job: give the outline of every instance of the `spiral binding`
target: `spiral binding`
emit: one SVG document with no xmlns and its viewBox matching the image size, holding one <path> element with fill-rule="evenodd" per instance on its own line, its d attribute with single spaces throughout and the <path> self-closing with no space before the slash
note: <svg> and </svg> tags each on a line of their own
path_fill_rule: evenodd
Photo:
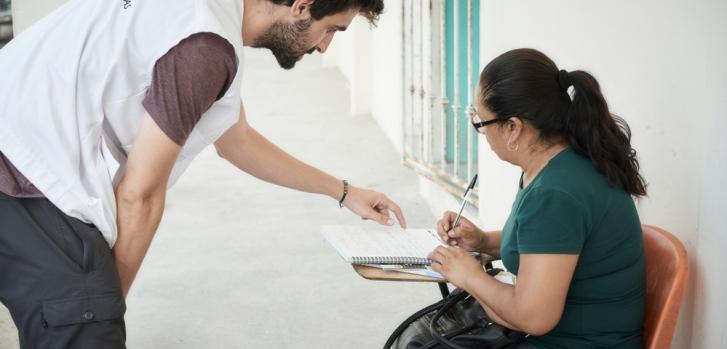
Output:
<svg viewBox="0 0 727 349">
<path fill-rule="evenodd" d="M 377 256 L 373 257 L 352 257 L 352 264 L 391 264 L 414 265 L 430 265 L 433 261 L 427 258 L 417 257 L 393 256 Z"/>
</svg>

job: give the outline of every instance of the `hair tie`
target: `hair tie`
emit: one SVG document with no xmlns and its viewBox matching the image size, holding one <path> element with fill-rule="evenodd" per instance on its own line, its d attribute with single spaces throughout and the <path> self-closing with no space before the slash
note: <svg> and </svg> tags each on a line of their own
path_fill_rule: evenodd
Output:
<svg viewBox="0 0 727 349">
<path fill-rule="evenodd" d="M 568 87 L 572 85 L 569 75 L 569 74 L 570 73 L 565 70 L 560 70 L 558 73 L 557 79 L 561 90 L 563 91 L 567 91 Z"/>
<path fill-rule="evenodd" d="M 570 89 L 572 89 L 572 83 L 569 72 L 565 70 L 560 70 L 558 73 L 557 78 L 560 89 L 563 92 L 568 96 L 572 103 L 574 96 L 574 91 Z"/>
</svg>

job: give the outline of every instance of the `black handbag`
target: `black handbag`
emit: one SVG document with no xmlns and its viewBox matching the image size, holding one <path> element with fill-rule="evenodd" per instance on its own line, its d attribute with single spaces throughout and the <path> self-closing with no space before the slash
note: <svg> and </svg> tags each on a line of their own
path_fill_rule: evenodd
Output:
<svg viewBox="0 0 727 349">
<path fill-rule="evenodd" d="M 384 349 L 500 349 L 513 348 L 522 342 L 527 334 L 509 329 L 492 321 L 487 315 L 476 299 L 461 289 L 456 289 L 445 298 L 414 313 L 397 327 L 384 345 Z M 500 272 L 500 269 L 489 269 L 488 274 L 493 276 Z"/>
</svg>

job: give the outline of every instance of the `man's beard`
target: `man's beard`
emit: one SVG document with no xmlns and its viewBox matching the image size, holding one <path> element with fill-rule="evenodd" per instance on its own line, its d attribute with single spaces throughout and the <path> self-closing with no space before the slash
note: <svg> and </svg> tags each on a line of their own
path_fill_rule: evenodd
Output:
<svg viewBox="0 0 727 349">
<path fill-rule="evenodd" d="M 275 23 L 269 30 L 264 33 L 253 43 L 252 47 L 269 49 L 273 54 L 281 67 L 285 69 L 290 69 L 294 67 L 298 60 L 306 53 L 312 53 L 315 49 L 306 47 L 305 39 L 312 22 L 312 18 L 304 20 L 300 20 L 292 24 L 284 23 Z"/>
</svg>

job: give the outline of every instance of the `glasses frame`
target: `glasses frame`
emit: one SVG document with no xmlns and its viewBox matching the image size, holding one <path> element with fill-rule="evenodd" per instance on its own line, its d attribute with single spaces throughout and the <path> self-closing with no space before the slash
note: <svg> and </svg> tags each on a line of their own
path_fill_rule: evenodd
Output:
<svg viewBox="0 0 727 349">
<path fill-rule="evenodd" d="M 477 113 L 475 113 L 471 115 L 470 121 L 472 125 L 478 133 L 483 134 L 484 134 L 484 130 L 482 131 L 480 130 L 486 126 L 496 123 L 508 121 L 507 120 L 512 117 L 499 118 L 495 118 L 490 120 L 482 121 Z"/>
</svg>

